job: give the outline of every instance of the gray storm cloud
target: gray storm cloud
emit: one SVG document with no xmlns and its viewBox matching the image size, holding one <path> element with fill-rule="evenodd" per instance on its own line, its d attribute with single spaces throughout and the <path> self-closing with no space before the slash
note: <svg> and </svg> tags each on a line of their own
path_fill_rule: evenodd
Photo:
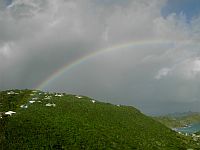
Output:
<svg viewBox="0 0 200 150">
<path fill-rule="evenodd" d="M 53 91 L 63 91 L 86 95 L 105 101 L 136 106 L 146 113 L 166 113 L 172 111 L 186 111 L 190 110 L 197 111 L 200 104 L 199 84 L 200 72 L 200 54 L 198 42 L 200 38 L 200 17 L 195 17 L 188 23 L 185 18 L 184 14 L 180 14 L 172 13 L 165 17 L 162 16 L 161 10 L 166 4 L 166 0 L 83 0 L 42 0 L 14 0 L 7 4 L 5 0 L 0 0 L 0 89 L 27 88 L 35 88 L 59 68 L 97 50 L 127 43 L 133 43 L 133 46 L 99 54 L 85 61 L 81 64 L 63 74 L 43 89 Z M 156 41 L 155 44 L 145 44 L 149 41 Z M 136 42 L 141 42 L 140 46 L 134 47 Z M 163 41 L 170 44 L 163 44 L 159 41 Z"/>
</svg>

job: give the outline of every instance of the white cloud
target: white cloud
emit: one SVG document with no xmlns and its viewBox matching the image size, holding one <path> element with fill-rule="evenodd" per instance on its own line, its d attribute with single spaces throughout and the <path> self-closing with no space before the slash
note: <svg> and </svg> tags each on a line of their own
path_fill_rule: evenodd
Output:
<svg viewBox="0 0 200 150">
<path fill-rule="evenodd" d="M 159 70 L 155 77 L 155 79 L 159 80 L 165 77 L 169 77 L 169 76 L 178 78 L 182 78 L 184 80 L 196 80 L 198 76 L 199 78 L 200 76 L 200 62 L 199 57 L 190 57 L 186 59 L 184 59 L 175 64 L 170 68 L 163 68 Z"/>
<path fill-rule="evenodd" d="M 190 79 L 194 80 L 198 79 L 196 80 L 200 79 L 197 77 L 200 77 L 199 74 L 200 76 L 200 62 L 199 57 L 194 57 L 196 58 L 191 58 L 184 61 L 182 63 L 178 65 L 177 70 L 180 72 L 178 72 L 181 77 L 181 73 L 182 75 L 185 79 Z"/>
<path fill-rule="evenodd" d="M 200 61 L 198 57 L 193 63 L 193 69 L 192 70 L 195 74 L 200 72 Z"/>
<path fill-rule="evenodd" d="M 11 54 L 11 49 L 10 44 L 6 43 L 0 48 L 0 54 L 3 58 L 4 57 L 8 58 Z"/>
<path fill-rule="evenodd" d="M 162 68 L 162 69 L 158 71 L 157 76 L 156 74 L 155 79 L 157 79 L 158 80 L 163 78 L 164 77 L 169 75 L 171 70 L 170 68 Z"/>
</svg>

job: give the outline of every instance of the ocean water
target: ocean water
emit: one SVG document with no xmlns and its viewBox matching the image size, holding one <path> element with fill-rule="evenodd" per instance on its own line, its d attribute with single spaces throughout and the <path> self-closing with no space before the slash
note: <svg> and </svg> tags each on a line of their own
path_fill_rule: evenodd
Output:
<svg viewBox="0 0 200 150">
<path fill-rule="evenodd" d="M 198 123 L 196 123 L 188 125 L 188 127 L 183 127 L 174 129 L 178 132 L 186 133 L 190 134 L 200 131 L 200 122 Z"/>
</svg>

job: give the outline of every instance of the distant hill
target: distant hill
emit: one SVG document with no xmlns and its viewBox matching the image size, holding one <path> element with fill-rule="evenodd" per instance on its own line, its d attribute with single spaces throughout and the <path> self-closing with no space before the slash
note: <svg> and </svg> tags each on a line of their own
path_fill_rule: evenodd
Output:
<svg viewBox="0 0 200 150">
<path fill-rule="evenodd" d="M 0 148 L 4 150 L 27 149 L 70 149 L 74 150 L 79 149 L 86 149 L 91 150 L 102 149 L 109 150 L 107 149 L 131 150 L 135 149 L 142 150 L 184 150 L 191 148 L 198 149 L 198 145 L 189 137 L 182 136 L 156 121 L 152 118 L 146 116 L 133 107 L 103 103 L 84 96 L 80 96 L 61 93 L 47 93 L 39 91 L 27 90 L 13 90 L 11 91 L 4 91 L 0 92 L 0 140 Z"/>
<path fill-rule="evenodd" d="M 198 112 L 194 112 L 188 111 L 190 112 L 178 113 L 170 114 L 162 116 L 154 117 L 156 120 L 167 126 L 171 128 L 182 127 L 186 126 L 193 123 L 199 123 L 200 121 L 200 113 Z"/>
<path fill-rule="evenodd" d="M 189 111 L 187 112 L 179 112 L 171 113 L 163 116 L 166 116 L 173 117 L 177 118 L 190 116 L 195 115 L 199 115 L 200 113 L 200 112 L 197 112 Z"/>
</svg>

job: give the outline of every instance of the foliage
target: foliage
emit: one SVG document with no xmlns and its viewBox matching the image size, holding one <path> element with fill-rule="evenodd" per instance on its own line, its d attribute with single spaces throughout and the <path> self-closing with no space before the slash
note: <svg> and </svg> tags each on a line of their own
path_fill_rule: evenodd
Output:
<svg viewBox="0 0 200 150">
<path fill-rule="evenodd" d="M 146 116 L 133 107 L 127 106 L 118 106 L 107 103 L 97 102 L 93 103 L 91 98 L 86 97 L 78 98 L 74 95 L 68 95 L 64 94 L 61 97 L 55 96 L 55 93 L 45 93 L 40 91 L 34 92 L 30 90 L 12 90 L 18 94 L 8 95 L 6 90 L 0 93 L 0 100 L 1 106 L 0 111 L 4 112 L 9 110 L 16 111 L 16 114 L 9 116 L 4 116 L 0 121 L 1 128 L 0 137 L 0 148 L 8 150 L 21 149 L 81 149 L 117 149 L 160 150 L 183 150 L 189 148 L 195 148 L 196 146 L 194 142 L 189 138 L 184 137 L 180 135 L 151 118 Z M 34 98 L 37 98 L 36 102 L 31 105 L 29 101 Z M 55 104 L 55 107 L 50 107 L 44 106 L 48 103 Z M 19 107 L 24 104 L 28 105 L 27 109 Z M 50 95 L 51 99 L 44 99 Z"/>
</svg>

